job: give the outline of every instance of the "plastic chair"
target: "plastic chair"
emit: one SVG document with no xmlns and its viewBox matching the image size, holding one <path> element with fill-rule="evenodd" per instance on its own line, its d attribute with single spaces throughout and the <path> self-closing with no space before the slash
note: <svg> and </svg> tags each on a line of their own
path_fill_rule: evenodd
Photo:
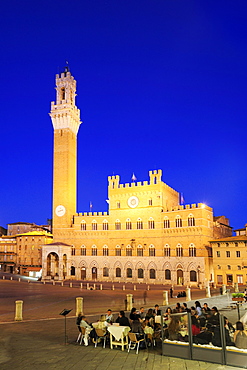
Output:
<svg viewBox="0 0 247 370">
<path fill-rule="evenodd" d="M 96 347 L 97 347 L 98 341 L 98 339 L 103 339 L 104 342 L 103 347 L 104 348 L 105 348 L 106 342 L 107 333 L 102 329 L 98 328 L 95 328 L 96 335 L 95 346 Z"/>
<path fill-rule="evenodd" d="M 80 342 L 79 341 L 81 337 L 81 328 L 79 325 L 78 328 L 79 332 L 76 342 Z"/>
<path fill-rule="evenodd" d="M 145 341 L 145 345 L 146 343 L 145 337 L 141 339 L 138 340 L 137 337 L 138 333 L 133 333 L 129 332 L 128 335 L 130 342 L 128 346 L 128 351 L 129 353 L 130 349 L 136 349 L 134 348 L 137 347 L 136 354 L 138 354 L 140 342 Z M 131 345 L 132 343 L 135 345 L 131 348 Z M 147 344 L 146 347 L 147 349 Z"/>
</svg>

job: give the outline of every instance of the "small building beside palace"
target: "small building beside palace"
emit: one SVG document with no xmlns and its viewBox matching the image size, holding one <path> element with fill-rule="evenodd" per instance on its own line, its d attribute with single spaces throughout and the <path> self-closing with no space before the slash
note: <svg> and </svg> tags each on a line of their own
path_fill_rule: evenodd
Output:
<svg viewBox="0 0 247 370">
<path fill-rule="evenodd" d="M 214 279 L 217 285 L 222 285 L 220 284 L 232 285 L 233 283 L 237 283 L 240 285 L 247 285 L 247 224 L 244 228 L 235 230 L 236 236 L 226 237 L 210 241 L 213 253 L 213 261 Z"/>
<path fill-rule="evenodd" d="M 108 176 L 108 202 L 109 208 L 107 212 L 77 212 L 77 134 L 81 123 L 80 112 L 75 103 L 76 91 L 76 83 L 67 66 L 62 74 L 56 74 L 56 101 L 51 103 L 51 110 L 50 114 L 54 130 L 53 196 L 53 243 L 43 246 L 42 261 L 42 279 L 86 279 L 90 280 L 158 283 L 196 285 L 204 285 L 213 281 L 214 275 L 212 256 L 212 249 L 209 240 L 233 235 L 228 220 L 222 215 L 220 219 L 214 217 L 212 208 L 202 203 L 180 204 L 178 192 L 162 180 L 162 169 L 148 171 L 148 180 L 122 184 L 119 175 Z"/>
</svg>

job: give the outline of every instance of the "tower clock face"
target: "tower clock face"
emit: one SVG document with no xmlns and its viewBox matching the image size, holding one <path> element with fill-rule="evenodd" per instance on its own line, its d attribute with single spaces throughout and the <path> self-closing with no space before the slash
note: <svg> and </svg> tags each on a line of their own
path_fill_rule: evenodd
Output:
<svg viewBox="0 0 247 370">
<path fill-rule="evenodd" d="M 62 205 L 60 205 L 56 207 L 55 212 L 58 217 L 61 217 L 65 214 L 66 210 L 64 206 Z"/>
<path fill-rule="evenodd" d="M 139 199 L 135 196 L 131 196 L 128 200 L 128 205 L 130 208 L 134 208 L 138 206 L 139 202 Z"/>
</svg>

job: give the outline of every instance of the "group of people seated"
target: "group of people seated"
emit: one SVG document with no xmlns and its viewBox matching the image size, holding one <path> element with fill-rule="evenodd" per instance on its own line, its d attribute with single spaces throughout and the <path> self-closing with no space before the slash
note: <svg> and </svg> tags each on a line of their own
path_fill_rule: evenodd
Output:
<svg viewBox="0 0 247 370">
<path fill-rule="evenodd" d="M 221 347 L 222 345 L 220 331 L 220 315 L 217 308 L 215 306 L 210 309 L 206 302 L 202 307 L 199 301 L 195 301 L 195 305 L 190 308 L 189 309 L 186 303 L 181 304 L 177 303 L 175 309 L 167 308 L 164 317 L 164 335 L 166 339 L 182 341 L 188 341 L 188 316 L 183 314 L 189 312 L 191 315 L 191 329 L 193 337 L 193 342 L 197 344 L 211 344 L 215 346 Z M 247 349 L 247 331 L 244 330 L 244 325 L 239 321 L 233 326 L 225 316 L 224 318 L 224 329 L 226 346 L 235 346 L 239 348 Z"/>
<path fill-rule="evenodd" d="M 76 324 L 78 327 L 80 333 L 82 332 L 81 328 L 85 328 L 84 343 L 86 347 L 89 343 L 90 338 L 94 343 L 97 339 L 96 328 L 102 329 L 106 333 L 104 334 L 108 336 L 107 327 L 111 325 L 128 326 L 130 327 L 130 331 L 136 334 L 138 340 L 145 337 L 149 340 L 156 330 L 156 332 L 161 331 L 160 320 L 155 320 L 155 316 L 160 317 L 161 311 L 158 305 L 155 305 L 154 309 L 150 308 L 145 314 L 144 306 L 143 308 L 142 306 L 138 312 L 136 308 L 132 308 L 128 318 L 123 310 L 120 311 L 117 318 L 115 320 L 111 309 L 109 309 L 105 315 L 101 315 L 101 319 L 95 323 L 89 324 L 85 315 L 79 314 L 76 320 Z"/>
</svg>

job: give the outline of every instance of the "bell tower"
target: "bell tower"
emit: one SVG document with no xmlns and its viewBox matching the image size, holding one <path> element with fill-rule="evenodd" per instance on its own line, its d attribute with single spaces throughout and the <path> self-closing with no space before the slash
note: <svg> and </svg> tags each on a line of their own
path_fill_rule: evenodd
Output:
<svg viewBox="0 0 247 370">
<path fill-rule="evenodd" d="M 77 134 L 81 123 L 80 118 L 80 110 L 75 106 L 76 88 L 76 82 L 74 78 L 71 74 L 68 66 L 66 66 L 64 72 L 56 75 L 56 102 L 51 102 L 51 110 L 50 115 L 54 130 L 54 146 L 53 169 L 53 233 L 55 238 L 59 229 L 71 228 L 73 216 L 76 212 L 77 176 Z"/>
</svg>

